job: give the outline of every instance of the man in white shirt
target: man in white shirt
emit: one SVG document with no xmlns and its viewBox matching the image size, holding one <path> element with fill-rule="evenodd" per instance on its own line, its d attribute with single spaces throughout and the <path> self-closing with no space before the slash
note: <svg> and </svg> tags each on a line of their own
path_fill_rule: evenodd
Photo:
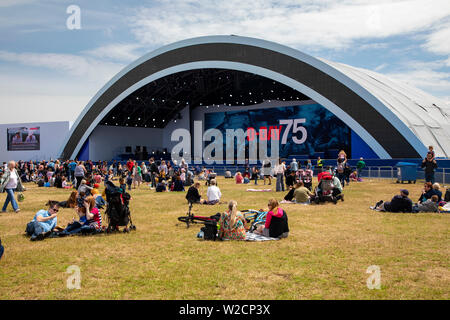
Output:
<svg viewBox="0 0 450 320">
<path fill-rule="evenodd" d="M 285 163 L 280 160 L 282 159 L 279 159 L 278 163 L 274 168 L 274 173 L 276 176 L 276 190 L 277 192 L 281 191 L 285 191 L 284 184 L 284 173 L 286 169 Z"/>
<path fill-rule="evenodd" d="M 210 185 L 207 190 L 207 200 L 208 198 L 207 204 L 212 205 L 219 203 L 221 196 L 222 195 L 219 188 L 216 185 L 216 181 L 217 180 L 213 179 L 210 181 Z"/>
</svg>

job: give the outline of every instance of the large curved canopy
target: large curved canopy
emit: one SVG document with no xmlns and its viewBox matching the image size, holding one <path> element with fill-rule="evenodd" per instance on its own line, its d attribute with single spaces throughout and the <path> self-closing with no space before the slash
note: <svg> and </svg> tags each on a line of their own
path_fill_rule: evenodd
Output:
<svg viewBox="0 0 450 320">
<path fill-rule="evenodd" d="M 346 70 L 347 66 L 335 64 L 314 58 L 296 50 L 275 43 L 257 39 L 233 36 L 213 36 L 185 40 L 161 48 L 140 58 L 121 71 L 102 88 L 88 104 L 73 126 L 61 151 L 61 158 L 74 158 L 95 127 L 105 119 L 115 107 L 123 105 L 127 98 L 152 84 L 181 73 L 188 77 L 198 77 L 200 70 L 221 70 L 226 74 L 227 70 L 260 76 L 279 84 L 290 95 L 302 95 L 302 99 L 307 97 L 319 103 L 336 115 L 367 143 L 380 158 L 415 158 L 423 156 L 426 152 L 425 145 L 431 140 L 422 140 L 417 127 L 411 127 L 409 122 L 384 98 L 381 90 L 374 90 L 368 81 L 361 83 L 357 76 Z M 448 130 L 443 125 L 440 130 L 436 130 L 435 137 L 448 135 Z M 175 117 L 178 111 L 175 107 L 162 113 L 172 113 Z M 443 112 L 448 119 L 448 112 L 442 107 Z M 443 149 L 441 144 L 439 152 Z"/>
</svg>

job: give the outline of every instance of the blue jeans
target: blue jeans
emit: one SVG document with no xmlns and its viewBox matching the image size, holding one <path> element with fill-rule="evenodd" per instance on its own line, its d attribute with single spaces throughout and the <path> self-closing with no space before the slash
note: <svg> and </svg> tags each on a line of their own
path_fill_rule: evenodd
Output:
<svg viewBox="0 0 450 320">
<path fill-rule="evenodd" d="M 276 191 L 285 191 L 283 177 L 284 179 L 284 175 L 281 173 L 277 173 L 276 178 Z"/>
<path fill-rule="evenodd" d="M 341 183 L 343 188 L 345 185 L 345 174 L 343 173 L 337 173 L 337 177 Z"/>
<path fill-rule="evenodd" d="M 427 182 L 431 182 L 433 185 L 435 181 L 434 172 L 432 173 L 425 173 L 425 181 Z"/>
<path fill-rule="evenodd" d="M 13 208 L 15 212 L 16 211 L 20 208 L 19 207 L 15 199 L 14 193 L 15 189 L 5 189 L 5 191 L 7 194 L 7 196 L 5 202 L 3 206 L 2 211 L 5 212 L 7 208 L 10 201 Z"/>
<path fill-rule="evenodd" d="M 91 231 L 91 227 L 87 225 L 82 225 L 77 221 L 75 221 L 67 226 L 62 232 L 63 233 L 68 234 L 66 235 L 77 234 L 84 232 L 82 231 L 88 232 L 86 231 Z"/>
</svg>

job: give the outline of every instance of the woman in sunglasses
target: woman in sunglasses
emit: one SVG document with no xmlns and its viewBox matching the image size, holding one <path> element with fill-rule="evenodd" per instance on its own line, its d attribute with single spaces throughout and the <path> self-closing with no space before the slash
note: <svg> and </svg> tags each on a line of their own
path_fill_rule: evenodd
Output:
<svg viewBox="0 0 450 320">
<path fill-rule="evenodd" d="M 46 204 L 49 206 L 49 210 L 41 210 L 37 212 L 32 222 L 32 229 L 31 241 L 42 240 L 51 234 L 51 233 L 57 224 L 57 216 L 59 209 L 59 202 L 55 201 L 50 201 Z"/>
</svg>

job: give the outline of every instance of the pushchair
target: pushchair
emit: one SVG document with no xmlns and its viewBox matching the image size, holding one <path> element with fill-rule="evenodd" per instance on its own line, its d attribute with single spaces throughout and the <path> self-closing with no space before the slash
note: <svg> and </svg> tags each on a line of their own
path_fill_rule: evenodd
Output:
<svg viewBox="0 0 450 320">
<path fill-rule="evenodd" d="M 312 191 L 312 185 L 313 175 L 313 171 L 310 169 L 306 169 L 304 170 L 300 170 L 300 179 L 303 183 L 305 187 Z"/>
<path fill-rule="evenodd" d="M 266 221 L 267 211 L 259 210 L 250 209 L 246 210 L 243 210 L 240 212 L 244 213 L 244 216 L 247 222 L 247 223 L 251 223 L 250 227 L 249 227 L 248 231 L 252 233 L 253 232 L 261 225 L 264 225 Z"/>
<path fill-rule="evenodd" d="M 131 196 L 123 190 L 115 185 L 110 181 L 106 182 L 106 187 L 105 191 L 107 203 L 106 214 L 108 222 L 108 226 L 106 232 L 109 233 L 119 231 L 119 227 L 121 226 L 125 227 L 123 232 L 128 232 L 131 230 L 136 230 L 136 226 L 132 223 L 131 214 L 129 207 L 129 203 Z"/>
<path fill-rule="evenodd" d="M 326 201 L 332 202 L 336 204 L 338 199 L 333 195 L 334 185 L 332 178 L 333 179 L 331 175 L 326 175 L 324 176 L 323 176 L 319 184 L 315 189 L 315 194 L 314 201 L 317 205 L 318 204 L 322 202 L 328 202 Z"/>
</svg>

